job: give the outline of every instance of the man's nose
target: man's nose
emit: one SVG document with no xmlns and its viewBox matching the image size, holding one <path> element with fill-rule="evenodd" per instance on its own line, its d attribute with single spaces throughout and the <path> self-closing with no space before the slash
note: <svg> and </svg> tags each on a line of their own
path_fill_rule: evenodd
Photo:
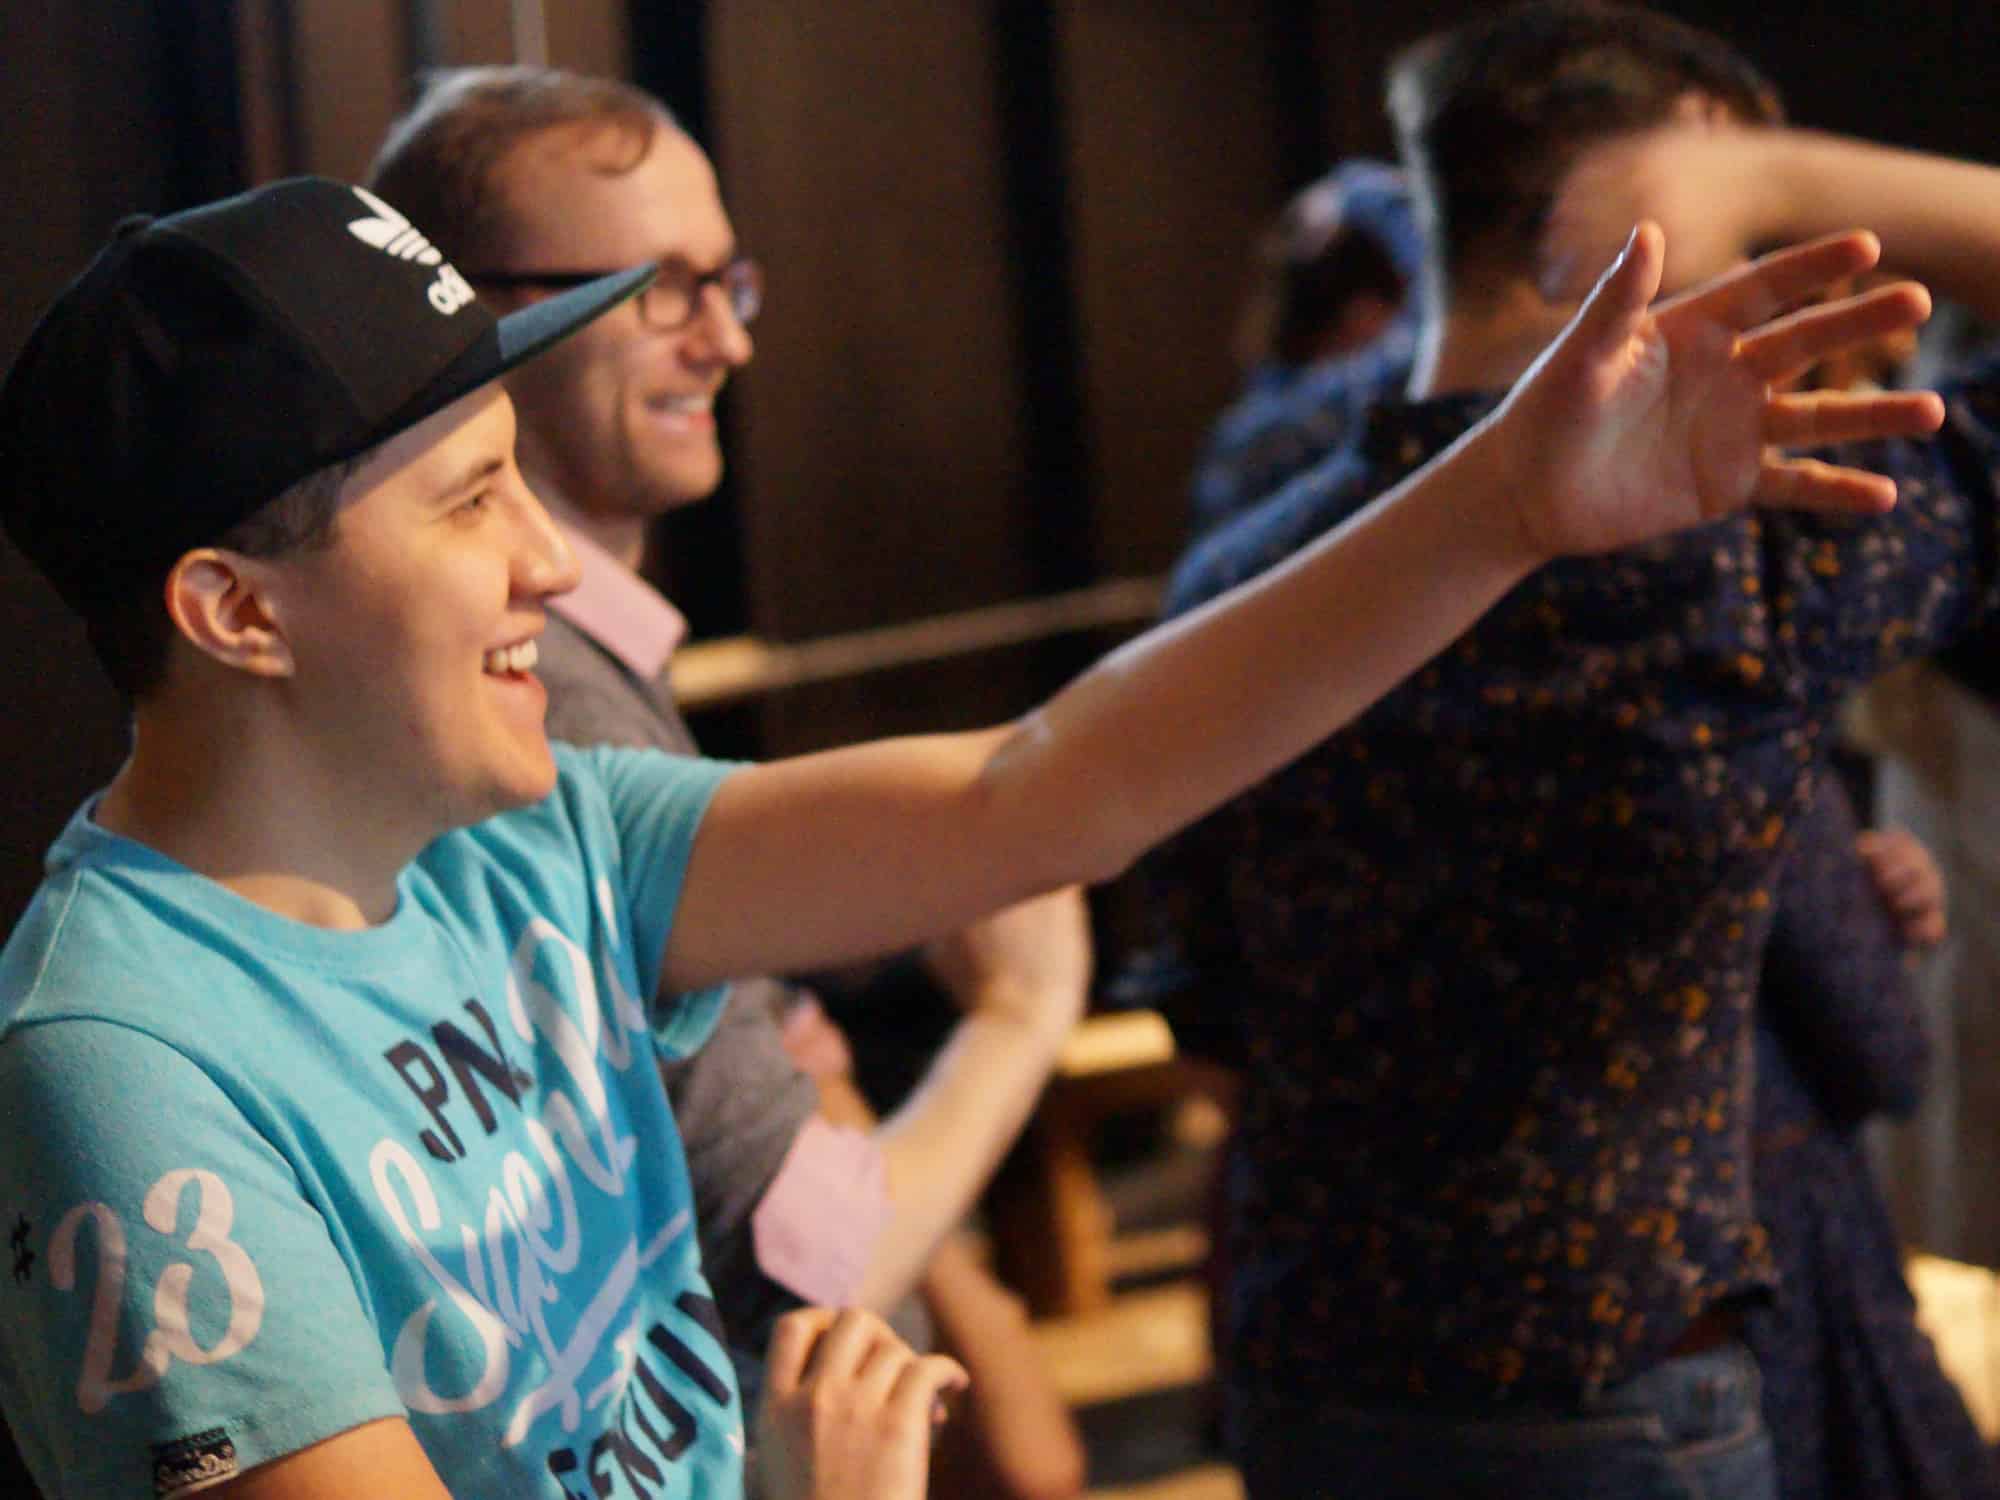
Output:
<svg viewBox="0 0 2000 1500">
<path fill-rule="evenodd" d="M 522 591 L 535 597 L 553 596 L 573 590 L 580 582 L 580 563 L 562 531 L 548 511 L 523 483 L 520 487 L 521 533 L 515 559 L 515 574 Z"/>
<path fill-rule="evenodd" d="M 704 353 L 733 367 L 747 363 L 755 348 L 747 327 L 737 314 L 726 290 L 720 284 L 708 283 L 701 286 L 691 332 L 695 334 Z"/>
</svg>

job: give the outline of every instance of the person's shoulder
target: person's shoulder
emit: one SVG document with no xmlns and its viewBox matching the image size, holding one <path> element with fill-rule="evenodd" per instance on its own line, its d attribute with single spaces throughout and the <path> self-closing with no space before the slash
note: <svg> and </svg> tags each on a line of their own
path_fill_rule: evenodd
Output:
<svg viewBox="0 0 2000 1500">
<path fill-rule="evenodd" d="M 65 870 L 51 874 L 37 891 L 0 953 L 0 1025 L 10 1028 L 18 1022 L 35 1018 L 63 988 L 61 969 L 65 931 L 79 898 L 81 881 L 77 871 Z"/>
<path fill-rule="evenodd" d="M 651 747 L 550 742 L 557 773 L 554 789 L 537 803 L 500 813 L 443 837 L 427 849 L 420 862 L 432 870 L 470 858 L 497 857 L 514 864 L 566 857 L 586 857 L 592 848 L 615 844 L 622 811 L 633 807 L 656 811 L 676 802 L 704 805 L 715 785 L 735 767 Z"/>
<path fill-rule="evenodd" d="M 1458 421 L 1456 408 L 1427 425 L 1417 421 L 1425 409 L 1398 400 L 1371 405 L 1340 445 L 1260 499 L 1246 505 L 1193 542 L 1174 567 L 1162 613 L 1169 616 L 1185 612 L 1277 565 L 1368 505 L 1411 469 L 1451 444 L 1476 418 Z M 1438 423 L 1456 423 L 1449 433 Z"/>
<path fill-rule="evenodd" d="M 700 796 L 736 765 L 653 747 L 603 743 L 584 745 L 555 741 L 551 745 L 557 768 L 557 786 L 542 808 L 552 813 L 558 805 L 565 805 L 573 816 L 580 812 L 594 812 L 635 794 L 650 796 L 684 793 Z"/>
<path fill-rule="evenodd" d="M 536 674 L 549 693 L 548 723 L 551 734 L 572 740 L 583 737 L 563 731 L 559 722 L 569 700 L 577 698 L 637 701 L 642 690 L 628 669 L 608 648 L 574 623 L 552 611 L 537 642 Z"/>
<path fill-rule="evenodd" d="M 37 1021 L 85 1017 L 139 1022 L 156 1010 L 178 1011 L 171 998 L 177 991 L 198 999 L 204 947 L 145 896 L 144 850 L 133 845 L 131 861 L 89 855 L 54 867 L 0 953 L 0 1026 L 7 1029 Z"/>
</svg>

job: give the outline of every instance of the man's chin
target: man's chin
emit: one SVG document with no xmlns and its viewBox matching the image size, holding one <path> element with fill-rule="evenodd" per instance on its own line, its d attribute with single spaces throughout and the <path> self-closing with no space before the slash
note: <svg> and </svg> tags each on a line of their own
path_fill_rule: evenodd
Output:
<svg viewBox="0 0 2000 1500">
<path fill-rule="evenodd" d="M 721 483 L 724 471 L 721 455 L 718 451 L 708 456 L 689 455 L 679 456 L 673 461 L 655 466 L 650 473 L 641 476 L 640 488 L 644 496 L 643 509 L 652 514 L 663 514 L 700 503 L 713 495 Z"/>
<path fill-rule="evenodd" d="M 482 821 L 486 818 L 539 804 L 554 791 L 558 778 L 557 768 L 548 743 L 545 739 L 537 752 L 525 752 L 516 765 L 490 787 L 485 807 L 473 821 Z"/>
</svg>

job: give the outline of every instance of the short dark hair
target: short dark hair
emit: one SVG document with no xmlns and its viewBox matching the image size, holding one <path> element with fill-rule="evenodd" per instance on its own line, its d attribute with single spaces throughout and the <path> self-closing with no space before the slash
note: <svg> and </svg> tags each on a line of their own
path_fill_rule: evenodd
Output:
<svg viewBox="0 0 2000 1500">
<path fill-rule="evenodd" d="M 149 585 L 92 611 L 84 620 L 88 642 L 113 684 L 131 705 L 137 705 L 159 689 L 164 681 L 175 628 L 164 606 L 165 573 Z M 364 454 L 316 470 L 231 527 L 213 545 L 254 557 L 273 558 L 321 549 L 331 543 L 345 483 L 369 456 Z"/>
<path fill-rule="evenodd" d="M 452 259 L 468 267 L 490 266 L 509 253 L 509 206 L 494 174 L 504 158 L 520 142 L 543 131 L 564 126 L 595 125 L 609 128 L 629 142 L 630 157 L 613 169 L 627 172 L 644 160 L 659 129 L 679 129 L 671 110 L 643 90 L 624 82 L 538 66 L 514 65 L 431 69 L 420 76 L 417 101 L 392 124 L 369 170 L 367 184 L 417 225 Z"/>
<path fill-rule="evenodd" d="M 1745 122 L 1773 124 L 1783 119 L 1779 92 L 1749 61 L 1722 39 L 1677 20 L 1634 6 L 1583 0 L 1544 0 L 1486 15 L 1418 42 L 1389 65 L 1387 101 L 1404 161 L 1426 216 L 1435 273 L 1455 282 L 1476 266 L 1514 273 L 1531 266 L 1557 190 L 1582 150 L 1605 138 L 1666 123 L 1681 98 L 1693 91 L 1709 96 Z"/>
<path fill-rule="evenodd" d="M 1338 326 L 1343 312 L 1361 297 L 1372 297 L 1392 308 L 1400 306 L 1409 289 L 1382 242 L 1364 229 L 1348 225 L 1321 239 L 1312 253 L 1287 221 L 1261 248 L 1260 260 L 1272 294 L 1269 356 L 1285 364 L 1304 365 L 1320 356 L 1328 331 Z"/>
</svg>

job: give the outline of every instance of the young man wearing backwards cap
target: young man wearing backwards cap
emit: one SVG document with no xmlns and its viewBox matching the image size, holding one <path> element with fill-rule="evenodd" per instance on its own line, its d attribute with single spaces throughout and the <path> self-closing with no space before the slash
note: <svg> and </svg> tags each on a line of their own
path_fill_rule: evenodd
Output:
<svg viewBox="0 0 2000 1500">
<path fill-rule="evenodd" d="M 1488 423 L 1337 536 L 1207 611 L 1133 643 L 1018 723 L 737 769 L 644 751 L 550 749 L 533 664 L 547 601 L 575 581 L 575 565 L 513 464 L 513 412 L 495 376 L 645 284 L 628 272 L 494 321 L 396 210 L 349 187 L 302 179 L 124 231 L 43 319 L 0 394 L 0 467 L 8 532 L 79 612 L 136 706 L 133 756 L 56 842 L 42 890 L 2 955 L 0 1209 L 13 1235 L 0 1396 L 38 1482 L 53 1496 L 174 1494 L 213 1484 L 244 1498 L 735 1495 L 742 1422 L 693 1246 L 684 1169 L 653 1056 L 699 1045 L 724 979 L 876 952 L 1052 885 L 1099 877 L 1348 720 L 1553 554 L 1613 547 L 1762 501 L 1872 511 L 1893 496 L 1875 477 L 1776 459 L 1766 444 L 1934 428 L 1932 396 L 1774 397 L 1767 385 L 1837 346 L 1919 320 L 1925 296 L 1906 285 L 1759 325 L 1768 312 L 1873 261 L 1873 239 L 1853 234 L 1768 258 L 1649 313 L 1665 246 L 1641 230 L 1574 322 Z M 869 1318 L 804 1312 L 774 1339 L 765 1445 L 778 1495 L 918 1495 L 925 1426 L 950 1363 L 912 1360 Z"/>
</svg>

